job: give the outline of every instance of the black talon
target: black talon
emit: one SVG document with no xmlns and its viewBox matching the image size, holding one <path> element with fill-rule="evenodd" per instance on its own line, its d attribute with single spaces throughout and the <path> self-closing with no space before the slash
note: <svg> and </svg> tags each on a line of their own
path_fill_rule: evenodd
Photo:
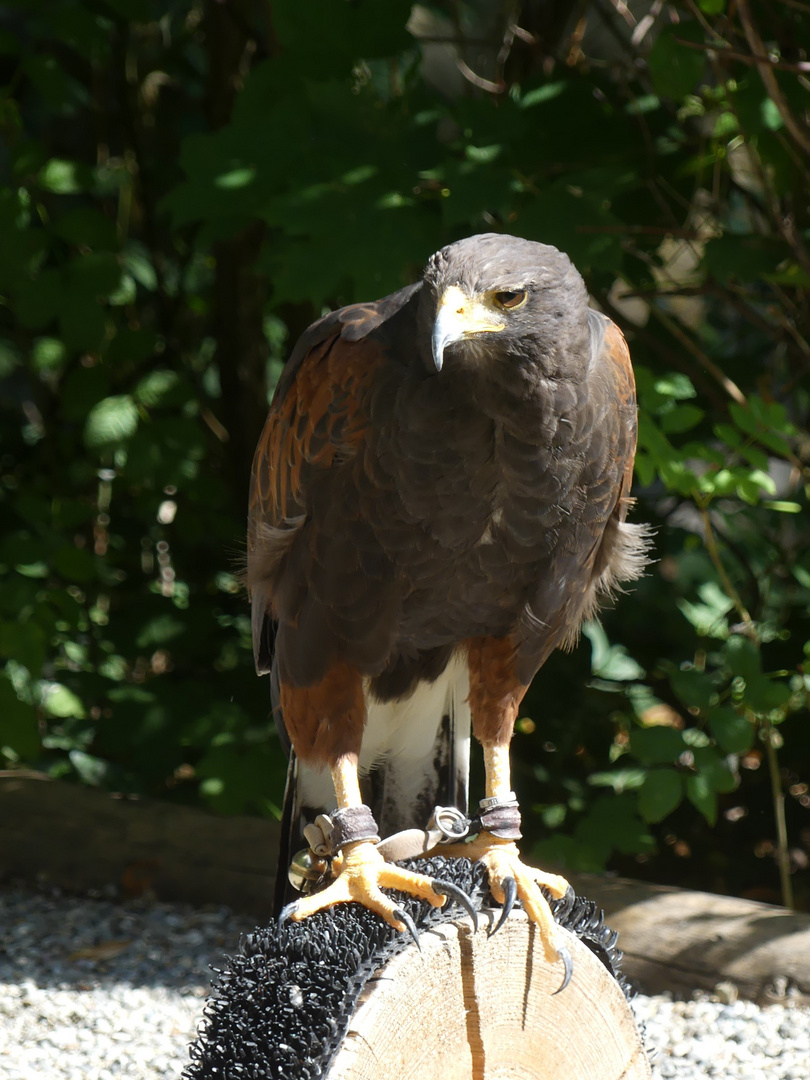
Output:
<svg viewBox="0 0 810 1080">
<path fill-rule="evenodd" d="M 553 996 L 565 990 L 571 979 L 573 972 L 573 961 L 567 948 L 563 947 L 558 949 L 558 956 L 563 961 L 564 967 L 564 976 L 563 981 L 559 988 L 554 992 Z"/>
<path fill-rule="evenodd" d="M 576 897 L 573 887 L 569 884 L 566 892 L 563 897 L 556 900 L 552 909 L 556 922 L 562 922 L 568 914 L 572 911 Z"/>
<path fill-rule="evenodd" d="M 422 951 L 416 926 L 413 920 L 409 914 L 401 908 L 394 909 L 393 915 L 396 919 L 404 924 L 420 952 Z"/>
<path fill-rule="evenodd" d="M 282 910 L 278 918 L 278 925 L 280 929 L 285 923 L 289 921 L 291 917 L 295 912 L 298 906 L 298 901 L 293 901 L 285 906 Z"/>
<path fill-rule="evenodd" d="M 492 930 L 489 936 L 493 936 L 503 925 L 513 909 L 517 896 L 517 886 L 514 877 L 508 876 L 500 883 L 505 897 L 500 916 L 495 926 Z"/>
<path fill-rule="evenodd" d="M 446 896 L 452 901 L 462 906 L 471 918 L 475 931 L 478 931 L 478 921 L 477 912 L 473 905 L 469 896 L 462 890 L 454 884 L 436 879 L 432 879 L 431 884 L 434 891 L 440 895 Z"/>
</svg>

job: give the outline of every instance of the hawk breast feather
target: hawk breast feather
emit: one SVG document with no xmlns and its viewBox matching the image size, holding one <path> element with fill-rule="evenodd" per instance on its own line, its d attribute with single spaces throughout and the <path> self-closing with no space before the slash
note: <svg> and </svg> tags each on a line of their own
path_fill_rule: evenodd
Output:
<svg viewBox="0 0 810 1080">
<path fill-rule="evenodd" d="M 465 373 L 452 364 L 438 377 L 407 354 L 418 331 L 419 286 L 412 286 L 380 301 L 342 309 L 317 322 L 300 341 L 283 374 L 255 455 L 250 499 L 248 569 L 257 669 L 266 673 L 272 661 L 272 623 L 279 622 L 284 632 L 278 640 L 286 676 L 297 685 L 316 680 L 332 659 L 347 659 L 384 687 L 393 667 L 412 674 L 393 683 L 401 689 L 416 682 L 420 661 L 434 678 L 460 642 L 473 635 L 516 633 L 521 673 L 527 681 L 554 648 L 575 642 L 582 620 L 594 616 L 602 598 L 644 568 L 645 527 L 627 523 L 636 439 L 635 388 L 628 350 L 621 331 L 605 316 L 583 308 L 582 349 L 588 354 L 571 378 L 562 371 L 516 388 L 477 360 Z"/>
</svg>

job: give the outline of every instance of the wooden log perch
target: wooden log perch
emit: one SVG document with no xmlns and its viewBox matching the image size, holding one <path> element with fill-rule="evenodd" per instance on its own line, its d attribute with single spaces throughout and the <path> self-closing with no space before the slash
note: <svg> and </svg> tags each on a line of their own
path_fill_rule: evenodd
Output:
<svg viewBox="0 0 810 1080">
<path fill-rule="evenodd" d="M 420 936 L 421 953 L 412 946 L 394 958 L 366 984 L 340 1048 L 327 1074 L 327 1080 L 380 1080 L 391 1076 L 401 1080 L 422 1080 L 429 1075 L 446 1080 L 556 1080 L 565 1075 L 582 1080 L 639 1080 L 652 1076 L 632 1013 L 620 986 L 590 950 L 570 931 L 561 930 L 574 962 L 574 976 L 565 991 L 557 995 L 562 965 L 550 965 L 545 959 L 536 929 L 522 911 L 515 911 L 495 937 L 489 937 L 486 917 L 475 934 L 469 919 L 444 923 Z"/>
<path fill-rule="evenodd" d="M 581 873 L 570 878 L 577 892 L 594 900 L 604 910 L 607 923 L 619 933 L 619 945 L 624 955 L 623 968 L 638 987 L 648 992 L 668 991 L 687 996 L 696 988 L 711 990 L 721 982 L 733 983 L 742 997 L 763 1001 L 779 1000 L 788 988 L 810 1002 L 810 915 L 750 900 Z"/>
<path fill-rule="evenodd" d="M 247 817 L 224 818 L 195 809 L 147 799 L 116 797 L 96 789 L 52 781 L 38 774 L 10 772 L 0 775 L 0 878 L 44 881 L 72 891 L 86 892 L 114 885 L 126 896 L 151 895 L 163 900 L 222 904 L 266 918 L 272 908 L 273 884 L 279 832 L 277 822 Z"/>
<path fill-rule="evenodd" d="M 570 984 L 559 993 L 564 965 L 546 959 L 539 932 L 521 910 L 514 910 L 498 933 L 491 932 L 502 911 L 489 894 L 485 868 L 465 859 L 436 856 L 403 863 L 463 889 L 478 914 L 478 927 L 453 904 L 437 909 L 406 895 L 400 901 L 418 931 L 420 949 L 367 908 L 355 903 L 340 904 L 301 921 L 272 922 L 245 936 L 216 981 L 184 1077 L 189 1080 L 234 1076 L 246 1065 L 251 1075 L 297 1080 L 317 1076 L 332 1080 L 420 1080 L 433 1076 L 448 1080 L 554 1080 L 568 1074 L 578 1080 L 649 1080 L 651 1074 L 625 993 L 613 936 L 590 901 L 572 895 L 551 904 L 558 930 L 574 962 Z"/>
</svg>

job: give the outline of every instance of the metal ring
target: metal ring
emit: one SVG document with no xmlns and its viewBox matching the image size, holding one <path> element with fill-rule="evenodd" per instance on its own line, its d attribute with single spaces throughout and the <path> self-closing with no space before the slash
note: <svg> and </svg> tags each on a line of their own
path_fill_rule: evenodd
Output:
<svg viewBox="0 0 810 1080">
<path fill-rule="evenodd" d="M 469 830 L 470 822 L 466 815 L 456 807 L 440 807 L 436 806 L 428 827 L 429 831 L 433 827 L 441 833 L 445 841 L 455 841 L 464 838 Z"/>
<path fill-rule="evenodd" d="M 517 805 L 517 797 L 515 792 L 511 791 L 501 796 L 494 796 L 481 799 L 479 803 L 479 810 L 482 812 L 501 806 Z"/>
</svg>

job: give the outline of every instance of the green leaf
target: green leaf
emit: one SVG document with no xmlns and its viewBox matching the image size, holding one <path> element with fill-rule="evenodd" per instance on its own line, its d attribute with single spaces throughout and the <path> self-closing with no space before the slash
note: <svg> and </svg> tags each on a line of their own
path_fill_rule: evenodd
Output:
<svg viewBox="0 0 810 1080">
<path fill-rule="evenodd" d="M 800 504 L 793 502 L 781 500 L 769 500 L 762 503 L 765 508 L 778 512 L 796 514 L 801 512 L 802 508 Z"/>
<path fill-rule="evenodd" d="M 724 793 L 732 792 L 737 787 L 737 780 L 729 767 L 713 746 L 694 749 L 694 763 L 698 773 L 706 778 L 707 782 L 713 791 Z"/>
<path fill-rule="evenodd" d="M 715 638 L 719 640 L 725 640 L 728 635 L 728 620 L 725 615 L 733 608 L 733 602 L 729 600 L 721 610 L 712 602 L 694 603 L 685 599 L 678 599 L 676 603 L 678 608 L 692 625 L 700 636 L 706 636 Z"/>
<path fill-rule="evenodd" d="M 134 280 L 144 287 L 147 291 L 152 292 L 156 290 L 158 283 L 157 275 L 149 251 L 142 245 L 131 242 L 127 247 L 124 257 L 124 265 Z"/>
<path fill-rule="evenodd" d="M 759 648 L 755 641 L 742 634 L 734 634 L 729 637 L 724 649 L 726 662 L 733 676 L 742 676 L 747 681 L 761 674 L 761 657 Z"/>
<path fill-rule="evenodd" d="M 768 430 L 760 430 L 757 434 L 757 438 L 759 442 L 783 457 L 790 457 L 792 453 L 790 443 L 781 435 L 774 431 Z"/>
<path fill-rule="evenodd" d="M 717 794 L 711 785 L 707 776 L 699 773 L 693 776 L 688 776 L 686 780 L 686 793 L 689 800 L 703 816 L 712 827 L 716 823 L 717 815 Z"/>
<path fill-rule="evenodd" d="M 214 178 L 214 186 L 224 189 L 235 189 L 244 188 L 253 183 L 256 176 L 256 172 L 255 168 L 247 167 L 243 167 L 229 170 Z"/>
<path fill-rule="evenodd" d="M 641 787 L 647 777 L 647 770 L 640 768 L 622 768 L 601 772 L 593 772 L 588 775 L 588 785 L 595 787 L 610 787 L 618 794 L 630 790 Z"/>
<path fill-rule="evenodd" d="M 755 728 L 752 722 L 729 707 L 712 708 L 708 718 L 709 729 L 720 747 L 727 753 L 741 754 L 750 750 L 754 742 L 755 734 Z"/>
<path fill-rule="evenodd" d="M 670 727 L 660 726 L 647 728 L 634 728 L 630 735 L 630 749 L 633 754 L 644 765 L 668 764 L 677 761 L 681 754 L 688 748 L 680 731 Z"/>
<path fill-rule="evenodd" d="M 162 403 L 178 385 L 180 381 L 178 373 L 172 370 L 159 369 L 151 372 L 141 380 L 135 390 L 135 400 L 147 407 L 152 408 Z"/>
<path fill-rule="evenodd" d="M 22 355 L 16 344 L 6 339 L 0 339 L 0 379 L 8 377 L 16 367 L 20 366 L 23 362 Z"/>
<path fill-rule="evenodd" d="M 187 628 L 185 623 L 171 614 L 164 614 L 151 619 L 141 630 L 137 636 L 136 643 L 139 649 L 162 646 L 178 638 L 186 632 Z"/>
<path fill-rule="evenodd" d="M 764 715 L 784 707 L 791 698 L 791 687 L 786 679 L 769 678 L 763 675 L 746 680 L 744 698 L 747 705 L 757 714 Z"/>
<path fill-rule="evenodd" d="M 655 769 L 648 774 L 644 784 L 639 791 L 638 801 L 639 811 L 644 821 L 651 823 L 656 823 L 661 821 L 677 808 L 683 797 L 684 789 L 681 775 L 674 769 Z"/>
<path fill-rule="evenodd" d="M 605 680 L 618 681 L 631 681 L 643 678 L 645 672 L 636 661 L 628 655 L 623 646 L 610 644 L 602 625 L 595 621 L 589 621 L 583 625 L 582 633 L 592 644 L 591 670 L 594 675 Z"/>
<path fill-rule="evenodd" d="M 749 478 L 750 482 L 771 495 L 776 495 L 777 491 L 776 485 L 773 479 L 766 473 L 759 469 L 755 469 L 750 472 Z"/>
<path fill-rule="evenodd" d="M 596 800 L 574 830 L 576 839 L 588 844 L 606 857 L 615 850 L 627 854 L 635 854 L 642 851 L 649 851 L 654 848 L 654 842 L 637 811 L 637 797 L 632 793 L 621 795 L 606 795 Z"/>
<path fill-rule="evenodd" d="M 662 430 L 669 434 L 682 433 L 695 427 L 702 419 L 705 414 L 703 410 L 693 405 L 680 405 L 660 415 L 660 425 Z"/>
<path fill-rule="evenodd" d="M 674 671 L 670 674 L 670 682 L 674 692 L 685 705 L 703 710 L 708 709 L 712 702 L 715 692 L 715 688 L 711 679 L 706 673 L 693 668 Z"/>
<path fill-rule="evenodd" d="M 137 299 L 137 289 L 135 281 L 128 272 L 121 275 L 119 286 L 109 294 L 106 299 L 108 304 L 113 307 L 124 307 L 134 304 Z"/>
<path fill-rule="evenodd" d="M 117 444 L 131 437 L 136 431 L 138 424 L 138 410 L 130 395 L 118 395 L 103 399 L 91 409 L 84 428 L 84 443 L 90 449 L 98 449 Z"/>
<path fill-rule="evenodd" d="M 43 698 L 43 704 L 48 715 L 59 718 L 75 717 L 81 719 L 86 716 L 82 701 L 75 693 L 63 685 L 59 684 L 51 684 L 47 689 Z"/>
<path fill-rule="evenodd" d="M 667 376 L 657 378 L 652 386 L 655 392 L 665 398 L 671 398 L 675 400 L 684 400 L 696 397 L 696 390 L 690 379 L 686 375 L 676 372 L 670 372 Z"/>
<path fill-rule="evenodd" d="M 715 122 L 713 130 L 713 134 L 716 139 L 725 141 L 730 139 L 736 135 L 739 131 L 739 122 L 735 114 L 730 111 L 723 111 L 718 116 Z"/>
<path fill-rule="evenodd" d="M 39 756 L 40 744 L 36 712 L 32 706 L 20 700 L 10 682 L 5 678 L 0 677 L 0 752 L 5 747 L 9 748 L 20 761 L 31 763 Z"/>
<path fill-rule="evenodd" d="M 53 556 L 53 568 L 65 580 L 82 584 L 90 583 L 96 579 L 96 565 L 94 555 L 85 548 L 80 548 L 73 545 L 68 545 L 59 549 Z"/>
<path fill-rule="evenodd" d="M 51 158 L 41 170 L 38 178 L 40 186 L 56 194 L 66 195 L 79 193 L 86 184 L 87 176 L 86 171 L 76 162 L 63 159 Z"/>
<path fill-rule="evenodd" d="M 676 25 L 664 28 L 655 41 L 648 57 L 648 65 L 654 88 L 658 95 L 678 102 L 696 88 L 706 69 L 706 58 L 704 53 L 680 43 L 684 40 L 702 45 L 704 40 L 703 30 L 697 22 L 684 21 Z"/>
<path fill-rule="evenodd" d="M 716 436 L 724 441 L 731 447 L 735 449 L 739 448 L 742 444 L 741 436 L 733 426 L 728 424 L 716 424 L 713 429 Z"/>
<path fill-rule="evenodd" d="M 267 792 L 273 788 L 268 785 L 268 776 L 274 776 L 276 785 L 280 780 L 278 764 L 267 744 L 245 747 L 226 744 L 212 747 L 198 764 L 196 773 L 202 780 L 201 793 L 211 807 L 221 813 L 239 813 L 259 809 L 266 814 L 275 808 L 267 799 Z"/>
<path fill-rule="evenodd" d="M 32 352 L 32 363 L 34 370 L 40 373 L 59 371 L 64 365 L 67 358 L 67 351 L 62 340 L 51 337 L 41 337 L 35 340 Z"/>
<path fill-rule="evenodd" d="M 69 752 L 69 759 L 82 781 L 89 786 L 99 786 L 103 784 L 110 770 L 110 764 L 101 758 L 89 754 L 82 750 L 74 749 Z"/>
<path fill-rule="evenodd" d="M 67 280 L 70 287 L 93 298 L 106 297 L 117 288 L 121 277 L 122 270 L 119 260 L 114 254 L 107 252 L 95 252 L 75 257 L 67 266 Z"/>
<path fill-rule="evenodd" d="M 766 97 L 762 99 L 761 108 L 761 114 L 763 125 L 767 128 L 773 131 L 777 131 L 784 127 L 784 121 L 781 113 L 775 101 L 770 97 Z"/>
</svg>

